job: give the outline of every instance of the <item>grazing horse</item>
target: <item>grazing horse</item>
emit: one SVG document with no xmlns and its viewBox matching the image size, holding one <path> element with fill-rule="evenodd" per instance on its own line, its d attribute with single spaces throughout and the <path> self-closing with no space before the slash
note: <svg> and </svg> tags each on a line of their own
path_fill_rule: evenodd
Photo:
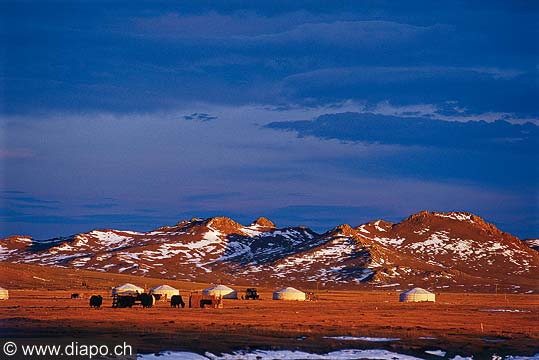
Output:
<svg viewBox="0 0 539 360">
<path fill-rule="evenodd" d="M 171 307 L 178 307 L 179 309 L 180 305 L 183 309 L 185 306 L 185 304 L 181 296 L 182 295 L 173 295 L 171 298 Z"/>
<path fill-rule="evenodd" d="M 100 295 L 92 295 L 89 302 L 91 308 L 99 309 L 101 307 L 103 300 L 102 296 Z"/>
</svg>

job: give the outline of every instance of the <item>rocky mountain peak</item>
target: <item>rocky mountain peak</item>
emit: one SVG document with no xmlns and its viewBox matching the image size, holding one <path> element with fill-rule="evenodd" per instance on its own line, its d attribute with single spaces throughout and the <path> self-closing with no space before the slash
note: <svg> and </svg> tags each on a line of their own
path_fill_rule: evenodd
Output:
<svg viewBox="0 0 539 360">
<path fill-rule="evenodd" d="M 207 219 L 203 222 L 204 225 L 217 229 L 218 229 L 224 232 L 232 232 L 236 231 L 241 228 L 242 228 L 242 225 L 231 219 L 227 217 L 222 216 L 220 217 L 215 217 Z"/>
<path fill-rule="evenodd" d="M 414 223 L 420 223 L 424 221 L 424 220 L 433 216 L 433 213 L 432 213 L 427 210 L 423 210 L 419 212 L 411 215 L 404 221 L 406 221 Z"/>
<path fill-rule="evenodd" d="M 264 227 L 265 228 L 274 228 L 276 227 L 274 223 L 268 219 L 264 217 L 260 217 L 254 221 L 251 225 L 256 226 Z"/>
<path fill-rule="evenodd" d="M 7 247 L 5 248 L 14 249 L 19 249 L 27 247 L 32 245 L 33 241 L 31 237 L 27 236 L 15 235 L 0 240 L 0 245 Z"/>
<path fill-rule="evenodd" d="M 327 234 L 333 236 L 337 235 L 341 235 L 345 236 L 352 237 L 356 234 L 356 230 L 352 228 L 349 224 L 341 224 L 328 232 Z"/>
</svg>

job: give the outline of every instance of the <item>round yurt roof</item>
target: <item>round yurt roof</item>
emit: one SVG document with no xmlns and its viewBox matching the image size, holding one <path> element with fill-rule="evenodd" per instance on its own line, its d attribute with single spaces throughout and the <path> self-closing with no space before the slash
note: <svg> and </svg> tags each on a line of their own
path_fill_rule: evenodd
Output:
<svg viewBox="0 0 539 360">
<path fill-rule="evenodd" d="M 2 300 L 6 300 L 7 298 L 8 300 L 9 294 L 8 290 L 1 287 L 0 288 L 0 299 Z"/>
<path fill-rule="evenodd" d="M 275 291 L 273 294 L 273 300 L 292 300 L 305 301 L 306 299 L 306 294 L 303 292 L 299 290 L 292 287 L 287 287 L 280 290 Z"/>
<path fill-rule="evenodd" d="M 407 291 L 401 293 L 399 299 L 400 302 L 436 302 L 435 297 L 436 298 L 435 294 L 421 288 L 414 288 Z"/>
<path fill-rule="evenodd" d="M 292 287 L 287 287 L 280 290 L 274 292 L 277 293 L 285 293 L 283 292 L 292 293 L 299 293 L 303 294 L 303 292 Z"/>
<path fill-rule="evenodd" d="M 402 294 L 434 294 L 422 288 L 417 287 L 403 292 Z"/>
<path fill-rule="evenodd" d="M 225 285 L 217 285 L 215 286 L 214 286 L 204 289 L 204 291 L 214 290 L 215 291 L 234 291 L 233 289 Z"/>
<path fill-rule="evenodd" d="M 119 286 L 114 289 L 122 289 L 120 290 L 127 289 L 140 289 L 144 290 L 142 288 L 133 284 L 129 283 L 125 283 L 125 284 Z"/>
<path fill-rule="evenodd" d="M 144 289 L 130 283 L 126 283 L 126 284 L 121 285 L 114 288 L 113 291 L 118 292 L 126 292 L 130 291 L 137 292 L 144 292 Z"/>
<path fill-rule="evenodd" d="M 210 295 L 221 296 L 222 298 L 231 299 L 237 299 L 237 291 L 225 285 L 217 285 L 204 289 L 202 293 L 205 295 Z"/>
<path fill-rule="evenodd" d="M 171 286 L 165 284 L 163 285 L 162 285 L 151 288 L 151 291 L 174 291 L 179 290 Z"/>
</svg>

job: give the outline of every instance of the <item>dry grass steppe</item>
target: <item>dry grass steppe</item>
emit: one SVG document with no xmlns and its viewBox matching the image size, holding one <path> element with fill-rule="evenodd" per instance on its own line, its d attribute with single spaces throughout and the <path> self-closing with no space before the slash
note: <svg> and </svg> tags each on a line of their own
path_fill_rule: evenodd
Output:
<svg viewBox="0 0 539 360">
<path fill-rule="evenodd" d="M 491 354 L 506 355 L 531 355 L 539 352 L 539 295 L 437 293 L 437 303 L 399 303 L 397 292 L 337 291 L 320 289 L 317 301 L 301 302 L 271 301 L 271 288 L 260 288 L 262 301 L 225 300 L 223 309 L 172 309 L 167 302 L 160 302 L 152 308 L 111 309 L 110 287 L 129 281 L 147 288 L 165 282 L 180 289 L 182 295 L 187 296 L 190 291 L 203 289 L 208 284 L 168 281 L 133 276 L 15 264 L 0 263 L 0 284 L 10 290 L 10 300 L 0 302 L 1 337 L 105 338 L 132 341 L 140 353 L 168 350 L 221 353 L 242 349 L 295 349 L 314 352 L 321 352 L 349 348 L 363 349 L 382 348 L 402 353 L 429 358 L 425 350 L 442 349 L 453 355 L 473 355 L 477 358 L 490 358 Z M 357 340 L 349 341 L 326 338 L 335 336 L 374 337 L 400 338 L 400 340 L 375 343 Z M 88 298 L 93 294 L 101 294 L 105 297 L 103 306 L 100 310 L 89 309 Z M 69 299 L 72 292 L 80 292 L 83 299 Z M 239 292 L 244 290 L 247 284 L 234 286 Z M 83 280 L 89 287 L 80 287 Z"/>
</svg>

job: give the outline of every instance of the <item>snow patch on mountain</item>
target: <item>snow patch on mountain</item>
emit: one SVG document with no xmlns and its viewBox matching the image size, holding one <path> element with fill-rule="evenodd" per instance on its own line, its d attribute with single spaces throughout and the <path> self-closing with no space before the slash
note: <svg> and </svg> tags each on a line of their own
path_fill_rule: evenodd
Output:
<svg viewBox="0 0 539 360">
<path fill-rule="evenodd" d="M 3 261 L 9 258 L 10 255 L 17 252 L 19 250 L 15 249 L 9 249 L 6 247 L 0 246 L 0 261 Z"/>
<path fill-rule="evenodd" d="M 454 220 L 461 221 L 468 221 L 473 222 L 472 215 L 468 213 L 460 212 L 456 212 L 442 213 L 434 212 L 433 214 L 438 217 L 447 218 Z"/>
<path fill-rule="evenodd" d="M 276 228 L 269 220 L 263 219 L 248 226 L 244 226 L 224 217 L 201 220 L 182 221 L 173 226 L 165 226 L 146 233 L 133 231 L 97 230 L 68 237 L 35 242 L 28 237 L 0 239 L 0 260 L 145 275 L 188 280 L 220 278 L 235 281 L 273 282 L 277 280 L 291 282 L 318 282 L 328 285 L 368 283 L 379 285 L 401 283 L 414 283 L 420 285 L 437 281 L 442 288 L 473 275 L 475 279 L 510 278 L 510 284 L 519 284 L 510 291 L 525 292 L 534 289 L 524 283 L 518 282 L 515 274 L 525 274 L 528 281 L 539 268 L 539 255 L 524 242 L 467 213 L 438 213 L 420 212 L 397 224 L 379 220 L 353 228 L 345 224 L 320 235 L 304 227 Z M 539 239 L 532 239 L 532 244 L 539 244 Z"/>
<path fill-rule="evenodd" d="M 77 236 L 75 241 L 79 240 L 81 245 L 87 243 L 88 239 L 92 237 L 98 240 L 101 246 L 106 248 L 110 248 L 114 247 L 117 248 L 129 245 L 133 241 L 133 237 L 118 234 L 114 231 L 103 231 L 95 230 L 84 236 Z M 143 234 L 131 232 L 132 235 L 143 235 Z"/>
<path fill-rule="evenodd" d="M 371 239 L 379 243 L 384 246 L 394 247 L 398 247 L 407 239 L 403 238 L 390 238 L 378 237 L 376 236 Z"/>
</svg>

